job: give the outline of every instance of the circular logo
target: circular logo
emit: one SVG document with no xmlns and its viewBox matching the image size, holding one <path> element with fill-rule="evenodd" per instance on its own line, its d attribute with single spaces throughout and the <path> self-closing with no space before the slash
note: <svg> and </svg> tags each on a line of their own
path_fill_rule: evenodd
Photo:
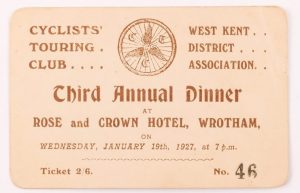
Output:
<svg viewBox="0 0 300 193">
<path fill-rule="evenodd" d="M 118 47 L 118 51 L 122 62 L 128 70 L 138 75 L 147 76 L 152 76 L 160 73 L 166 70 L 170 65 L 173 61 L 175 56 L 176 50 L 176 43 L 175 38 L 173 34 L 167 26 L 158 20 L 145 18 L 137 20 L 129 24 L 122 32 L 119 39 Z"/>
</svg>

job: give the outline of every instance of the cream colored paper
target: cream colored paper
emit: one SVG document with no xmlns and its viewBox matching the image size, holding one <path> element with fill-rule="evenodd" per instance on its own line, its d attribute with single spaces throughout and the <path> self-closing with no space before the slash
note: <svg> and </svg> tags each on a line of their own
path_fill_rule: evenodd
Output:
<svg viewBox="0 0 300 193">
<path fill-rule="evenodd" d="M 287 180 L 288 172 L 287 50 L 287 22 L 285 13 L 279 7 L 185 7 L 167 8 L 28 8 L 17 10 L 11 18 L 10 46 L 10 166 L 12 181 L 18 186 L 24 188 L 173 188 L 272 187 L 281 185 Z"/>
</svg>

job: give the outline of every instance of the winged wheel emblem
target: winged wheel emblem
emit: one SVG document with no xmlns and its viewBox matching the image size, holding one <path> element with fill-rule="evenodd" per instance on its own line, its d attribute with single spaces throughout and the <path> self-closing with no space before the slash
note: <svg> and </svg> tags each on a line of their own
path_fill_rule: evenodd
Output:
<svg viewBox="0 0 300 193">
<path fill-rule="evenodd" d="M 160 60 L 167 61 L 167 60 L 161 50 L 154 44 L 152 32 L 152 28 L 150 24 L 149 23 L 145 31 L 141 39 L 136 41 L 141 41 L 143 45 L 142 47 L 139 47 L 128 52 L 125 56 L 126 58 L 129 57 L 134 57 L 143 58 L 142 63 L 142 64 L 146 68 L 149 62 L 149 54 L 155 57 Z M 158 41 L 162 41 L 161 36 Z M 133 38 L 132 40 L 137 40 Z M 155 42 L 157 41 L 156 39 Z"/>
</svg>

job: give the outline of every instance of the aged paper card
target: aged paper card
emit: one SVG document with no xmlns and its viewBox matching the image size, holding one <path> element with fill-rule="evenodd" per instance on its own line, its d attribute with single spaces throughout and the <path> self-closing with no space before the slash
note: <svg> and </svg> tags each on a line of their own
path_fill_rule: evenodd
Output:
<svg viewBox="0 0 300 193">
<path fill-rule="evenodd" d="M 25 188 L 177 188 L 272 187 L 284 184 L 288 175 L 288 153 L 287 20 L 284 11 L 277 7 L 177 7 L 173 8 L 28 8 L 17 10 L 11 18 L 10 39 L 10 166 L 12 180 L 17 186 Z"/>
</svg>

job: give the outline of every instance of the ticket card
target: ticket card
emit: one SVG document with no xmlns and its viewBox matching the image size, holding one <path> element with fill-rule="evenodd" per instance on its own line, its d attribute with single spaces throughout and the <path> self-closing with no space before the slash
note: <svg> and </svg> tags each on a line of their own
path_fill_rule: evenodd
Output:
<svg viewBox="0 0 300 193">
<path fill-rule="evenodd" d="M 232 188 L 274 187 L 284 184 L 288 177 L 288 104 L 287 19 L 284 11 L 277 7 L 162 7 L 142 8 L 23 8 L 16 11 L 11 18 L 10 29 L 10 163 L 11 179 L 18 187 L 27 188 Z"/>
</svg>

